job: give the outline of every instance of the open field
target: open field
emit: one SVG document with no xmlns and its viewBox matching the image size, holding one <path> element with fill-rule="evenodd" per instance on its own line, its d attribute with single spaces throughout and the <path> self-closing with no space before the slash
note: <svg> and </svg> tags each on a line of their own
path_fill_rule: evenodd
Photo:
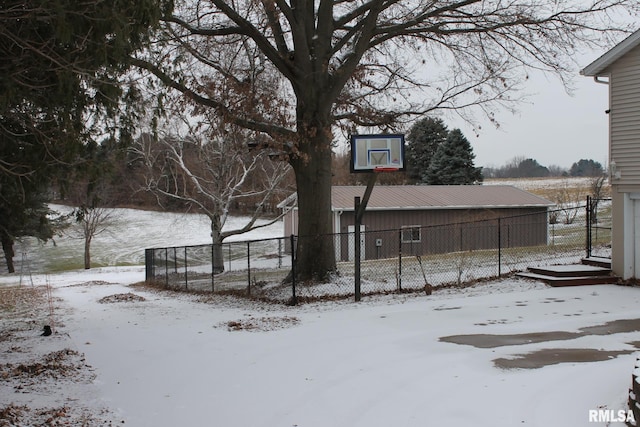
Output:
<svg viewBox="0 0 640 427">
<path fill-rule="evenodd" d="M 584 202 L 587 195 L 593 195 L 592 189 L 595 178 L 589 177 L 558 177 L 556 178 L 527 178 L 505 179 L 488 179 L 484 181 L 483 185 L 510 185 L 530 192 L 555 202 L 560 197 L 572 199 L 572 200 Z M 605 198 L 610 196 L 610 187 L 607 180 L 603 185 L 601 197 Z"/>
</svg>

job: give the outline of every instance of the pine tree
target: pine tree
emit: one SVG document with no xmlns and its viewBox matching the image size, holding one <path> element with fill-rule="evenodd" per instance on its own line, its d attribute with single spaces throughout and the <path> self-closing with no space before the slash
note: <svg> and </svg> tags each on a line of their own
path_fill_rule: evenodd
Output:
<svg viewBox="0 0 640 427">
<path fill-rule="evenodd" d="M 426 117 L 413 125 L 407 136 L 407 144 L 405 156 L 408 167 L 407 175 L 410 181 L 414 182 L 421 182 L 424 174 L 427 170 L 439 146 L 446 141 L 449 132 L 446 126 L 440 118 Z"/>
<path fill-rule="evenodd" d="M 587 176 L 600 176 L 604 174 L 604 169 L 600 163 L 590 159 L 580 159 L 577 163 L 573 163 L 570 169 L 569 174 L 572 176 L 580 177 Z"/>
<path fill-rule="evenodd" d="M 471 145 L 459 129 L 454 129 L 449 134 L 445 142 L 439 146 L 428 168 L 422 177 L 422 181 L 430 185 L 460 185 L 481 183 L 483 179 L 482 174 L 482 168 L 474 166 L 474 156 Z"/>
<path fill-rule="evenodd" d="M 121 77 L 127 70 L 131 54 L 146 45 L 163 12 L 167 12 L 172 6 L 171 0 L 89 0 L 80 2 L 65 0 L 6 0 L 0 8 L 0 238 L 9 271 L 13 270 L 12 260 L 14 240 L 22 236 L 51 237 L 51 230 L 47 223 L 47 190 L 55 178 L 67 176 L 75 167 L 83 147 L 94 135 L 111 134 L 126 138 L 136 121 L 132 109 L 120 108 L 131 104 L 136 92 L 122 86 Z"/>
<path fill-rule="evenodd" d="M 516 177 L 544 177 L 549 176 L 549 172 L 548 168 L 539 164 L 535 159 L 528 158 L 521 161 L 518 165 L 515 174 Z"/>
</svg>

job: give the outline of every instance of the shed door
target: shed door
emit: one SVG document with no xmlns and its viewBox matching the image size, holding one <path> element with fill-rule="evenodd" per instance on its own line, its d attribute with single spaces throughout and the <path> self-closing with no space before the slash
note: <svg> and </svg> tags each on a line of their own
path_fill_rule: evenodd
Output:
<svg viewBox="0 0 640 427">
<path fill-rule="evenodd" d="M 354 261 L 355 257 L 355 225 L 348 225 L 348 261 Z M 360 225 L 360 248 L 361 260 L 366 259 L 365 252 L 365 225 Z"/>
</svg>

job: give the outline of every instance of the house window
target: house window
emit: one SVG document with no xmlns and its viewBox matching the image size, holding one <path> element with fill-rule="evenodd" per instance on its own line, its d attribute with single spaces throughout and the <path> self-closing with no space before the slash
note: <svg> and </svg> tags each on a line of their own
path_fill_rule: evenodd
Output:
<svg viewBox="0 0 640 427">
<path fill-rule="evenodd" d="M 410 226 L 401 226 L 402 236 L 402 243 L 421 242 L 421 227 L 417 225 Z"/>
</svg>

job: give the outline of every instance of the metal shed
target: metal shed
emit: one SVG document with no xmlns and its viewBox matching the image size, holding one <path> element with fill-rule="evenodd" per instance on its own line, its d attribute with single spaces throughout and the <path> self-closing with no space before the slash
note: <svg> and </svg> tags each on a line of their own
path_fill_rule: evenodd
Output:
<svg viewBox="0 0 640 427">
<path fill-rule="evenodd" d="M 442 253 L 465 249 L 489 249 L 498 247 L 499 226 L 503 228 L 511 246 L 529 246 L 546 244 L 548 224 L 547 211 L 553 202 L 512 186 L 491 186 L 479 185 L 457 186 L 378 186 L 373 189 L 362 223 L 361 249 L 365 259 L 386 257 L 396 253 L 399 245 L 406 245 L 405 250 L 417 253 Z M 354 198 L 363 196 L 365 186 L 333 186 L 332 191 L 332 210 L 334 229 L 336 236 L 336 256 L 338 260 L 350 259 L 353 246 L 354 216 Z M 297 234 L 297 208 L 293 207 L 284 218 L 285 235 Z M 282 203 L 282 207 L 295 204 L 295 194 Z M 503 219 L 499 225 L 497 218 Z"/>
</svg>

